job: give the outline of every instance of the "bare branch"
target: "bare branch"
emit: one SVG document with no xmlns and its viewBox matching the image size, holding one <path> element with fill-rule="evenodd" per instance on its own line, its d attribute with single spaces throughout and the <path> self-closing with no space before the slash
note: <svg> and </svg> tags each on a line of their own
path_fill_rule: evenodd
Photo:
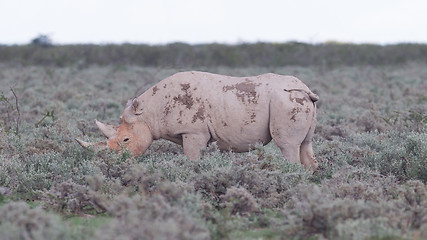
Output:
<svg viewBox="0 0 427 240">
<path fill-rule="evenodd" d="M 20 122 L 20 118 L 21 116 L 18 102 L 18 98 L 14 90 L 12 89 L 14 88 L 10 88 L 10 89 L 12 92 L 15 98 L 16 106 L 16 107 L 18 114 L 16 129 L 16 133 L 18 136 L 19 132 Z"/>
</svg>

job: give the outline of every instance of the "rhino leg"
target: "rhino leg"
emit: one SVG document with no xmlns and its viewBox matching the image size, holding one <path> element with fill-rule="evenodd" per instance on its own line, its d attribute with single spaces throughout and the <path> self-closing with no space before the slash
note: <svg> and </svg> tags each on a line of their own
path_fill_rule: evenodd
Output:
<svg viewBox="0 0 427 240">
<path fill-rule="evenodd" d="M 272 118 L 270 125 L 270 131 L 272 138 L 275 143 L 280 149 L 284 158 L 292 163 L 301 164 L 300 153 L 301 142 L 302 142 L 300 130 L 290 129 L 286 129 L 286 127 L 276 121 Z"/>
<path fill-rule="evenodd" d="M 208 142 L 210 138 L 210 134 L 206 134 L 200 133 L 198 134 L 183 134 L 182 139 L 183 137 L 183 145 L 184 155 L 188 156 L 190 160 L 198 160 L 200 156 L 200 150 L 201 150 L 206 147 Z"/>
<path fill-rule="evenodd" d="M 300 151 L 301 162 L 307 169 L 311 169 L 313 170 L 317 169 L 318 165 L 318 163 L 316 159 L 315 158 L 312 146 L 312 142 L 311 141 L 308 143 L 304 142 L 301 144 Z"/>
<path fill-rule="evenodd" d="M 314 115 L 309 132 L 304 140 L 301 145 L 300 151 L 301 163 L 307 168 L 314 170 L 318 168 L 318 162 L 315 158 L 314 152 L 312 146 L 312 139 L 317 121 L 316 120 L 316 109 L 314 109 Z"/>
<path fill-rule="evenodd" d="M 283 142 L 279 142 L 276 140 L 274 140 L 276 144 L 280 149 L 284 158 L 288 160 L 289 162 L 298 164 L 299 166 L 300 164 L 300 145 L 298 144 L 289 143 Z"/>
</svg>

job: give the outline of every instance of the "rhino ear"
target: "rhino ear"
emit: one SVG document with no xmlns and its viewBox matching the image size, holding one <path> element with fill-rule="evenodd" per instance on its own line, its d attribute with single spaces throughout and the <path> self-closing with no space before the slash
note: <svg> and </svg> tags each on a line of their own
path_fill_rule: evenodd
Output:
<svg viewBox="0 0 427 240">
<path fill-rule="evenodd" d="M 129 107 L 132 103 L 132 100 L 134 99 L 130 98 L 127 102 L 127 103 L 125 108 Z"/>
<path fill-rule="evenodd" d="M 111 125 L 105 124 L 96 120 L 95 121 L 95 122 L 98 127 L 104 135 L 108 138 L 114 137 L 117 133 L 117 131 L 118 127 Z"/>
<path fill-rule="evenodd" d="M 135 115 L 139 115 L 143 113 L 143 106 L 142 102 L 139 102 L 136 97 L 134 100 L 133 98 L 132 105 L 132 110 Z"/>
</svg>

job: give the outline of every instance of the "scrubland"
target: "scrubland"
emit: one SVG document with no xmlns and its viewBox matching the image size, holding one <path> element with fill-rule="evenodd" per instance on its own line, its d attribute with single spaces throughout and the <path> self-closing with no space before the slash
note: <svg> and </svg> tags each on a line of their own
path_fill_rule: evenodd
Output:
<svg viewBox="0 0 427 240">
<path fill-rule="evenodd" d="M 87 65 L 73 64 L 62 66 L 9 64 L 3 62 L 0 66 L 0 239 L 427 239 L 427 64 L 411 62 L 394 65 L 320 66 L 226 67 L 146 67 L 129 64 L 115 65 Z M 249 153 L 220 152 L 214 144 L 205 149 L 201 161 L 191 162 L 183 155 L 181 147 L 167 141 L 156 141 L 142 157 L 132 157 L 129 153 L 95 152 L 82 149 L 73 139 L 77 137 L 89 141 L 104 140 L 93 119 L 112 124 L 119 124 L 119 117 L 128 99 L 137 96 L 165 77 L 184 70 L 197 70 L 236 76 L 255 75 L 268 72 L 297 76 L 321 97 L 318 103 L 318 122 L 313 145 L 320 167 L 313 173 L 283 160 L 277 147 L 272 142 L 265 147 L 257 146 Z"/>
</svg>

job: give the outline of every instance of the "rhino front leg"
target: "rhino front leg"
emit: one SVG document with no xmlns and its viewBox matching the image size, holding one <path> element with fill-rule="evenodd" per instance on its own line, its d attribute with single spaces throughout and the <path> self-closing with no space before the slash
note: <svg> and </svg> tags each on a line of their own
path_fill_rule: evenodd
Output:
<svg viewBox="0 0 427 240">
<path fill-rule="evenodd" d="M 200 150 L 206 147 L 208 142 L 210 138 L 210 134 L 183 134 L 183 145 L 184 155 L 188 156 L 190 160 L 198 160 L 200 156 Z"/>
</svg>

